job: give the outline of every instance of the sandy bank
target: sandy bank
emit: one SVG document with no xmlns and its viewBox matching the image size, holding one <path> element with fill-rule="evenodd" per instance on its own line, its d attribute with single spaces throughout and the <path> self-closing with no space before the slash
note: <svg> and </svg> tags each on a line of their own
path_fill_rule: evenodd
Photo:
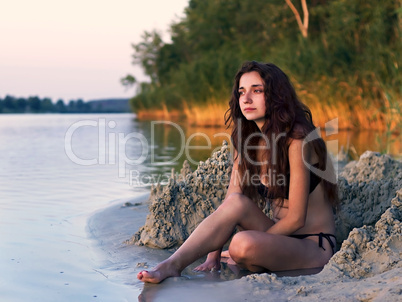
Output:
<svg viewBox="0 0 402 302">
<path fill-rule="evenodd" d="M 293 299 L 298 300 L 326 300 L 349 301 L 376 300 L 397 301 L 402 295 L 402 265 L 400 260 L 402 255 L 402 163 L 387 156 L 368 151 L 362 155 L 358 161 L 349 163 L 340 174 L 338 180 L 341 202 L 341 210 L 336 214 L 337 236 L 340 249 L 319 274 L 307 276 L 291 277 L 279 277 L 274 274 L 255 274 L 236 280 L 219 284 L 220 289 L 237 284 L 246 290 L 243 296 L 255 301 L 263 301 L 275 291 L 281 291 L 281 300 Z M 153 188 L 150 197 L 151 203 L 145 225 L 130 239 L 133 244 L 162 248 L 174 247 L 181 244 L 201 221 L 220 204 L 225 195 L 230 173 L 230 156 L 228 147 L 225 143 L 221 149 L 205 162 L 200 164 L 197 170 L 193 172 L 185 164 L 180 174 L 171 178 L 168 185 L 163 188 Z"/>
</svg>

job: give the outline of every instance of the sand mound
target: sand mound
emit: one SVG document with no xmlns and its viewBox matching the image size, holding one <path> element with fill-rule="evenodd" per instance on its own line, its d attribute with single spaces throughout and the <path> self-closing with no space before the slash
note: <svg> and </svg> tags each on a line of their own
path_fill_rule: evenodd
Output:
<svg viewBox="0 0 402 302">
<path fill-rule="evenodd" d="M 345 275 L 349 277 L 357 278 L 370 277 L 387 271 L 396 268 L 402 268 L 402 264 L 401 260 L 402 254 L 402 189 L 400 189 L 391 201 L 391 206 L 382 214 L 380 219 L 372 226 L 363 225 L 363 227 L 354 229 L 350 232 L 348 237 L 342 244 L 340 251 L 334 255 L 326 266 L 321 274 L 334 273 Z"/>
<path fill-rule="evenodd" d="M 339 195 L 341 202 L 341 208 L 336 217 L 337 240 L 339 245 L 346 239 L 349 233 L 353 228 L 358 227 L 373 225 L 378 221 L 386 209 L 390 207 L 392 198 L 396 195 L 396 191 L 402 187 L 402 163 L 394 160 L 388 155 L 381 155 L 375 152 L 367 151 L 360 157 L 359 161 L 354 161 L 345 166 L 344 170 L 340 173 L 338 181 L 339 191 Z"/>
<path fill-rule="evenodd" d="M 189 162 L 185 162 L 180 174 L 176 175 L 172 174 L 168 184 L 162 189 L 158 186 L 151 189 L 149 214 L 146 219 L 145 225 L 133 236 L 130 242 L 139 245 L 145 245 L 157 248 L 169 248 L 182 244 L 185 240 L 202 220 L 214 211 L 221 203 L 226 194 L 228 184 L 230 180 L 231 166 L 230 153 L 227 142 L 224 142 L 220 151 L 214 153 L 208 160 L 200 163 L 196 171 L 192 172 L 188 163 Z"/>
</svg>

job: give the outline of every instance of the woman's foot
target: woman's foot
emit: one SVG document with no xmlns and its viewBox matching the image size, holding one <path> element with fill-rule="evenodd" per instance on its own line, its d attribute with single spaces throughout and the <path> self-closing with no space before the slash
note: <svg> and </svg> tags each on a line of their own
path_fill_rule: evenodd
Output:
<svg viewBox="0 0 402 302">
<path fill-rule="evenodd" d="M 143 282 L 155 283 L 159 283 L 165 279 L 169 277 L 177 277 L 181 275 L 181 272 L 175 267 L 167 260 L 158 265 L 151 271 L 145 271 L 147 270 L 142 271 L 137 274 L 137 279 Z"/>
</svg>

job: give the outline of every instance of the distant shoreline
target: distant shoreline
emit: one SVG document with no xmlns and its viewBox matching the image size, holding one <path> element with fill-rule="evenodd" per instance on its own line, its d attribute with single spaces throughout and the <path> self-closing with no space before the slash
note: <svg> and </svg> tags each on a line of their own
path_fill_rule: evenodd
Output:
<svg viewBox="0 0 402 302">
<path fill-rule="evenodd" d="M 0 99 L 0 114 L 11 114 L 16 113 L 22 114 L 26 113 L 30 114 L 47 113 L 91 113 L 131 113 L 132 111 L 128 98 L 112 98 L 84 101 L 80 99 L 76 100 L 70 100 L 67 104 L 61 99 L 54 103 L 51 99 L 47 98 L 40 99 L 39 97 L 19 98 L 7 95 L 4 99 Z"/>
</svg>

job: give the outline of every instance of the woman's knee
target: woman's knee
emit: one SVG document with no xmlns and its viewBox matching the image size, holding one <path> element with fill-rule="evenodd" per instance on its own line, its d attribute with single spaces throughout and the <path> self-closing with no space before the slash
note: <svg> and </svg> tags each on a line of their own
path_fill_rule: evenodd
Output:
<svg viewBox="0 0 402 302">
<path fill-rule="evenodd" d="M 230 244 L 229 249 L 229 253 L 231 257 L 235 262 L 240 264 L 244 264 L 251 261 L 255 255 L 255 252 L 258 247 L 258 241 L 253 235 L 254 231 L 243 231 L 234 235 Z"/>
<path fill-rule="evenodd" d="M 244 231 L 236 234 L 232 239 L 231 243 L 229 247 L 229 253 L 231 258 L 241 267 L 249 270 L 253 272 L 260 272 L 264 271 L 268 268 L 261 257 L 265 259 L 270 258 L 270 249 L 264 248 L 261 245 L 261 240 L 259 240 L 259 236 L 258 231 Z M 271 240 L 268 240 L 273 236 L 267 235 L 269 236 L 264 236 L 264 245 L 270 246 Z M 261 256 L 261 249 L 265 250 Z"/>
</svg>

